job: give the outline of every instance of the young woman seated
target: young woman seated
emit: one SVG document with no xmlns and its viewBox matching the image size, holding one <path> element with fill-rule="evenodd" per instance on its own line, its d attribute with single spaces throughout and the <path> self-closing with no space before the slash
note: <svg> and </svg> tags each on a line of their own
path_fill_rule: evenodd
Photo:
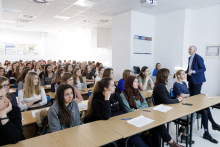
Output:
<svg viewBox="0 0 220 147">
<path fill-rule="evenodd" d="M 0 68 L 0 76 L 5 76 L 6 78 L 7 72 L 6 74 L 5 68 L 1 67 Z"/>
<path fill-rule="evenodd" d="M 10 79 L 10 83 L 12 84 L 16 83 L 16 82 L 18 78 L 21 74 L 22 70 L 23 72 L 23 67 L 21 66 L 16 66 L 16 68 L 14 72 L 11 76 Z"/>
<path fill-rule="evenodd" d="M 24 88 L 24 81 L 26 76 L 28 72 L 31 72 L 31 69 L 29 68 L 24 69 L 23 71 L 17 80 L 17 83 L 15 83 L 19 86 L 17 86 L 18 88 L 18 92 Z"/>
<path fill-rule="evenodd" d="M 82 71 L 78 68 L 75 68 L 73 71 L 73 86 L 77 88 L 75 89 L 83 89 L 87 88 L 86 80 L 85 77 L 82 77 L 81 72 Z"/>
<path fill-rule="evenodd" d="M 99 68 L 103 67 L 103 64 L 98 62 L 97 62 L 95 66 L 95 76 L 98 76 L 99 74 Z"/>
<path fill-rule="evenodd" d="M 64 69 L 58 69 L 53 80 L 51 82 L 51 92 L 55 92 L 55 86 L 56 84 L 60 85 L 62 77 L 63 77 L 64 73 Z"/>
<path fill-rule="evenodd" d="M 141 92 L 141 91 L 138 90 L 138 81 L 136 77 L 134 76 L 128 76 L 125 81 L 124 85 L 124 89 L 120 95 L 127 111 L 128 112 L 130 112 L 141 109 L 148 108 L 148 104 L 145 99 L 145 98 Z M 161 138 L 166 142 L 168 142 L 171 147 L 183 147 L 175 142 L 171 137 L 168 132 L 164 124 L 153 129 L 151 129 L 153 135 L 152 138 L 152 143 L 154 147 L 160 147 L 161 145 Z"/>
<path fill-rule="evenodd" d="M 105 67 L 100 66 L 102 67 L 99 67 L 98 73 L 95 79 L 95 83 L 100 80 L 101 80 L 105 69 L 103 68 Z"/>
<path fill-rule="evenodd" d="M 10 101 L 7 97 L 7 94 L 3 88 L 1 84 L 0 86 L 0 146 L 6 145 L 9 144 L 14 144 L 24 139 L 22 124 L 21 119 L 21 113 L 18 107 L 16 106 L 12 106 L 11 102 Z"/>
<path fill-rule="evenodd" d="M 103 74 L 103 78 L 108 77 L 113 79 L 114 77 L 114 72 L 112 68 L 108 68 L 106 69 L 105 69 Z M 115 91 L 116 92 L 120 94 L 120 92 L 117 86 L 115 85 L 117 84 L 114 84 L 116 88 Z"/>
<path fill-rule="evenodd" d="M 86 78 L 86 82 L 94 82 L 95 81 L 94 76 L 94 75 L 91 71 L 91 67 L 88 65 L 86 65 L 84 69 L 84 71 L 82 75 L 82 76 Z"/>
<path fill-rule="evenodd" d="M 73 74 L 73 66 L 71 64 L 67 63 L 65 66 L 65 72 L 69 72 L 69 73 Z"/>
<path fill-rule="evenodd" d="M 154 70 L 152 76 L 156 76 L 156 75 L 158 71 L 158 70 L 162 68 L 160 63 L 156 63 L 155 69 Z"/>
<path fill-rule="evenodd" d="M 36 62 L 34 65 L 34 69 L 33 67 L 32 72 L 36 72 L 38 76 L 41 72 L 41 69 L 40 62 Z"/>
<path fill-rule="evenodd" d="M 149 71 L 148 67 L 144 66 L 141 68 L 141 70 L 137 78 L 138 78 L 139 88 L 142 90 L 153 90 L 154 86 L 154 84 L 152 80 L 149 75 L 150 72 Z"/>
<path fill-rule="evenodd" d="M 121 93 L 124 89 L 124 83 L 127 77 L 131 75 L 132 75 L 132 71 L 130 70 L 124 70 L 122 77 L 124 77 L 118 81 L 117 89 L 118 88 L 120 92 Z"/>
<path fill-rule="evenodd" d="M 203 138 L 208 140 L 212 142 L 217 144 L 218 142 L 217 140 L 212 137 L 209 133 L 208 124 L 208 120 L 210 121 L 212 125 L 212 129 L 220 131 L 220 127 L 214 120 L 212 116 L 212 114 L 209 107 L 208 108 L 201 110 L 196 113 L 198 113 L 202 115 L 202 122 L 204 129 L 204 131 Z M 186 84 L 183 80 L 187 79 L 186 78 L 185 72 L 182 70 L 178 70 L 174 76 L 174 78 L 177 77 L 177 82 L 174 83 L 173 88 L 174 97 L 176 97 L 180 96 L 186 98 L 190 96 L 190 94 Z M 180 130 L 181 133 L 182 131 L 185 136 L 184 127 L 181 127 Z M 181 137 L 182 139 L 182 136 Z"/>
<path fill-rule="evenodd" d="M 107 120 L 111 117 L 123 114 L 127 112 L 124 106 L 124 104 L 119 94 L 114 92 L 116 87 L 115 88 L 114 82 L 112 78 L 102 78 L 101 80 L 96 83 L 91 96 L 89 100 L 87 113 L 86 114 L 85 122 L 89 122 L 99 120 Z M 128 141 L 129 146 L 142 147 L 147 147 L 147 146 L 142 140 L 139 135 L 133 135 L 135 136 L 131 136 Z"/>
<path fill-rule="evenodd" d="M 53 70 L 51 65 L 49 64 L 48 63 L 45 67 L 45 71 L 43 77 L 42 75 L 41 84 L 42 86 L 47 85 L 51 85 L 51 82 L 55 75 L 52 70 Z"/>
<path fill-rule="evenodd" d="M 30 72 L 26 75 L 25 80 L 24 89 L 19 91 L 18 96 L 18 106 L 19 106 L 21 111 L 27 110 L 29 108 L 33 109 L 34 108 L 46 105 L 47 103 L 47 99 L 46 94 L 44 88 L 40 87 L 39 77 L 38 77 L 37 73 L 33 72 Z"/>
<path fill-rule="evenodd" d="M 63 78 L 62 76 L 61 83 L 64 84 L 68 84 L 72 86 L 73 86 L 73 82 L 73 78 L 72 74 L 67 72 L 68 73 L 64 73 Z M 74 100 L 78 102 L 81 101 L 83 101 L 84 100 L 79 91 L 74 87 L 73 87 L 74 91 Z"/>
</svg>

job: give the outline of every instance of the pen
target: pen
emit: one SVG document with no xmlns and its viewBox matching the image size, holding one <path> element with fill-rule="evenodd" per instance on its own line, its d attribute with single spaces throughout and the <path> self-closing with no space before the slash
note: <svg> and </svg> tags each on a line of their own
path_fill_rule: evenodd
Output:
<svg viewBox="0 0 220 147">
<path fill-rule="evenodd" d="M 142 111 L 151 112 L 150 110 L 149 110 L 144 110 Z"/>
<path fill-rule="evenodd" d="M 120 119 L 123 120 L 128 120 L 133 118 L 123 118 L 125 119 Z"/>
</svg>

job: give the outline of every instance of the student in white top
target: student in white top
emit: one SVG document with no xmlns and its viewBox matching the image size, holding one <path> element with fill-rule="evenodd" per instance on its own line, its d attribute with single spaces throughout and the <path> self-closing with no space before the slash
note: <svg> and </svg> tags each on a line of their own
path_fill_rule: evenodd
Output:
<svg viewBox="0 0 220 147">
<path fill-rule="evenodd" d="M 38 76 L 41 72 L 41 69 L 40 62 L 36 62 L 34 66 L 34 69 L 32 69 L 32 72 L 36 72 Z"/>
<path fill-rule="evenodd" d="M 45 91 L 41 86 L 40 88 L 39 82 L 40 84 L 39 78 L 36 72 L 30 72 L 26 75 L 25 80 L 24 89 L 19 91 L 18 96 L 18 106 L 19 106 L 21 111 L 26 110 L 29 108 L 32 108 L 42 106 L 47 104 L 47 99 Z"/>
<path fill-rule="evenodd" d="M 96 82 L 102 79 L 103 74 L 105 69 L 103 69 L 105 68 L 101 66 L 100 68 L 99 66 L 99 70 L 98 73 L 100 73 L 96 76 L 95 81 Z"/>
<path fill-rule="evenodd" d="M 75 89 L 82 89 L 87 88 L 86 80 L 85 77 L 82 77 L 80 68 L 75 68 L 73 71 L 73 86 L 77 88 Z"/>
</svg>

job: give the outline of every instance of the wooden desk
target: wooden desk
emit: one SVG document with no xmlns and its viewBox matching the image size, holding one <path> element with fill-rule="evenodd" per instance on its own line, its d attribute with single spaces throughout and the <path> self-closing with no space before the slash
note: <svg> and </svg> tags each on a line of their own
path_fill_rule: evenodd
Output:
<svg viewBox="0 0 220 147">
<path fill-rule="evenodd" d="M 41 86 L 45 89 L 46 94 L 48 92 L 51 92 L 51 87 L 48 87 L 44 85 L 45 86 Z"/>
<path fill-rule="evenodd" d="M 74 146 L 77 147 L 94 147 L 101 146 L 120 139 L 123 137 L 121 136 L 111 129 L 102 124 L 99 120 L 95 122 L 89 123 L 78 126 L 63 130 L 48 134 L 33 138 L 22 141 L 14 145 L 9 145 L 7 146 L 16 147 L 29 147 L 33 146 L 38 147 L 63 147 L 61 146 L 70 147 Z"/>
<path fill-rule="evenodd" d="M 18 88 L 10 88 L 9 91 L 9 93 L 15 93 L 16 95 L 16 89 Z"/>
<path fill-rule="evenodd" d="M 14 84 L 10 84 L 10 88 L 14 88 Z"/>
</svg>

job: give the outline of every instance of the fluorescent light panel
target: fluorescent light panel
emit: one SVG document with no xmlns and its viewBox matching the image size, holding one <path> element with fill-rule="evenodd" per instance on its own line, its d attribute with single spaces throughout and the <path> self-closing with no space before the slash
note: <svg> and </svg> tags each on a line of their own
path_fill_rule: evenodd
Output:
<svg viewBox="0 0 220 147">
<path fill-rule="evenodd" d="M 6 22 L 11 23 L 15 23 L 15 21 L 7 20 L 1 20 L 1 22 Z"/>
<path fill-rule="evenodd" d="M 67 20 L 71 17 L 63 16 L 57 16 L 59 15 L 55 16 L 54 18 L 59 19 Z"/>
<path fill-rule="evenodd" d="M 21 13 L 21 10 L 13 9 L 6 8 L 2 8 L 2 11 L 16 13 Z"/>
<path fill-rule="evenodd" d="M 97 4 L 96 2 L 92 2 L 87 0 L 79 0 L 73 4 L 79 6 L 84 7 L 91 7 Z"/>
</svg>

